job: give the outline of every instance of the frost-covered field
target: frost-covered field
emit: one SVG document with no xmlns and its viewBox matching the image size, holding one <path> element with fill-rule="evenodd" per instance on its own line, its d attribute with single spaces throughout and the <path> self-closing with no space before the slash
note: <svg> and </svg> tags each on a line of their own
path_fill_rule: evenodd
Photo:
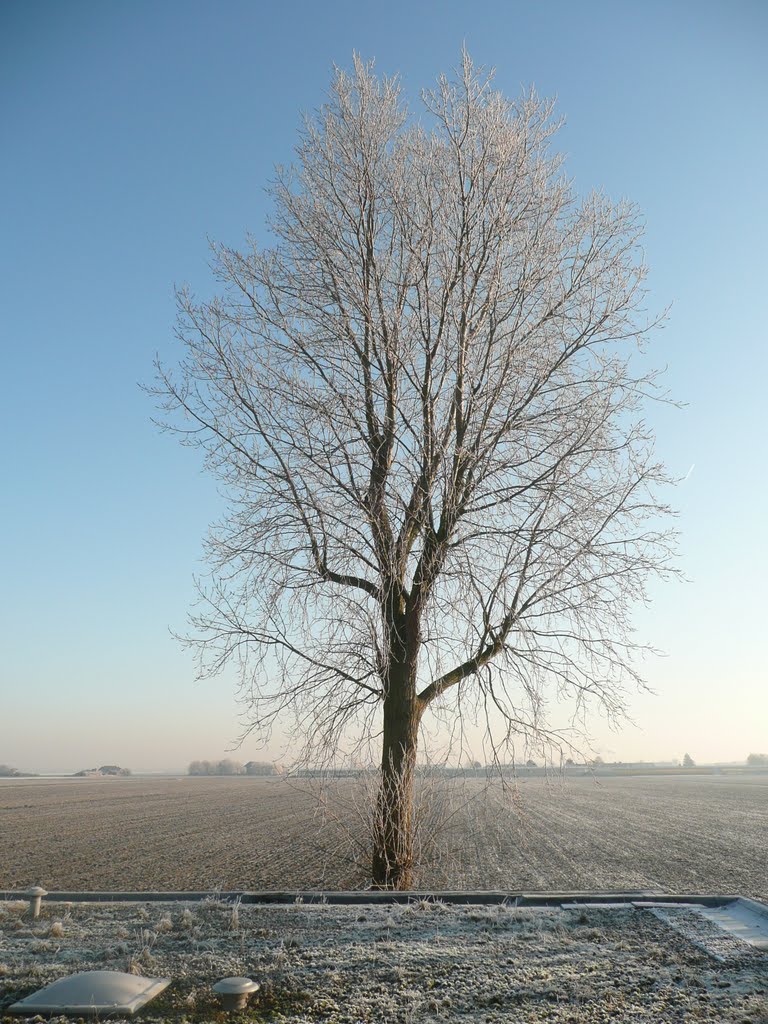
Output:
<svg viewBox="0 0 768 1024">
<path fill-rule="evenodd" d="M 43 905 L 43 917 L 32 923 L 24 915 L 26 904 L 0 903 L 0 1021 L 12 1020 L 3 1012 L 15 1000 L 60 977 L 81 970 L 120 970 L 173 979 L 172 986 L 139 1014 L 141 1020 L 196 1024 L 221 1021 L 346 1022 L 444 1021 L 573 1024 L 640 1024 L 706 1021 L 722 1024 L 764 1024 L 768 1019 L 768 956 L 717 929 L 688 910 L 674 910 L 676 931 L 647 910 L 559 909 L 459 906 L 423 901 L 403 905 L 338 907 L 329 905 L 235 906 L 212 900 L 201 903 Z M 229 974 L 251 976 L 263 986 L 245 1014 L 225 1015 L 218 1008 L 209 986 Z"/>
<path fill-rule="evenodd" d="M 320 814 L 316 786 L 266 778 L 138 778 L 122 779 L 0 780 L 0 890 L 19 889 L 38 882 L 50 890 L 344 889 L 365 885 L 365 861 L 356 857 L 348 839 L 358 833 L 362 797 L 358 783 L 346 779 L 334 785 Z M 768 899 L 766 839 L 768 832 L 768 775 L 714 776 L 575 778 L 549 784 L 541 778 L 521 779 L 512 795 L 476 779 L 431 787 L 427 830 L 436 830 L 434 856 L 418 880 L 421 888 L 533 890 L 641 889 L 683 892 L 728 892 Z"/>
</svg>

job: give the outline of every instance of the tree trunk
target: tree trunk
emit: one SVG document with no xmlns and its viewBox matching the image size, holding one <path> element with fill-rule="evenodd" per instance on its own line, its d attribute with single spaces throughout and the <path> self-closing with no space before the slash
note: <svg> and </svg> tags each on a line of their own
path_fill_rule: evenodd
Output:
<svg viewBox="0 0 768 1024">
<path fill-rule="evenodd" d="M 383 707 L 383 743 L 380 787 L 375 811 L 372 873 L 374 885 L 381 888 L 405 890 L 412 888 L 414 865 L 414 840 L 413 827 L 414 783 L 419 724 L 422 710 L 415 693 L 415 668 L 411 671 L 400 665 L 400 670 L 390 673 L 390 683 Z"/>
</svg>

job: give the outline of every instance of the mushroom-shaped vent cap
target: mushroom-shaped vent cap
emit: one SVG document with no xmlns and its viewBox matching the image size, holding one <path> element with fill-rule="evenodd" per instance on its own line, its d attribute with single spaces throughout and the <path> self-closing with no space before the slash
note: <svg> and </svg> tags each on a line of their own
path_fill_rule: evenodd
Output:
<svg viewBox="0 0 768 1024">
<path fill-rule="evenodd" d="M 229 977 L 221 980 L 212 986 L 213 990 L 222 995 L 249 995 L 261 988 L 259 984 L 250 978 L 244 977 Z"/>
<path fill-rule="evenodd" d="M 34 897 L 35 896 L 46 896 L 49 892 L 43 888 L 39 886 L 32 886 L 27 889 L 24 892 L 25 895 Z"/>
<path fill-rule="evenodd" d="M 246 1007 L 250 995 L 259 989 L 261 985 L 246 977 L 228 977 L 211 986 L 217 994 L 224 1010 L 229 1012 L 241 1010 Z"/>
</svg>

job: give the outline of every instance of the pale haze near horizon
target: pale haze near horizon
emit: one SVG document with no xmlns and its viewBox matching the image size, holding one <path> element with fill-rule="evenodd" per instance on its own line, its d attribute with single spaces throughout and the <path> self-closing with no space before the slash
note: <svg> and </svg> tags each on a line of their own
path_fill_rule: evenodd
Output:
<svg viewBox="0 0 768 1024">
<path fill-rule="evenodd" d="M 768 11 L 762 3 L 619 6 L 610 3 L 482 4 L 470 15 L 462 5 L 391 5 L 386 18 L 351 4 L 293 4 L 276 13 L 250 3 L 9 3 L 0 8 L 0 129 L 6 148 L 0 172 L 2 340 L 4 379 L 1 521 L 0 761 L 29 772 L 68 772 L 111 762 L 139 771 L 183 770 L 191 759 L 289 760 L 291 738 L 277 733 L 266 751 L 249 742 L 231 751 L 239 732 L 233 675 L 195 683 L 193 662 L 169 633 L 184 630 L 205 531 L 224 506 L 196 456 L 152 427 L 153 408 L 136 384 L 151 381 L 153 355 L 175 361 L 173 283 L 211 294 L 206 236 L 238 245 L 248 230 L 267 243 L 265 187 L 276 163 L 290 163 L 301 113 L 322 103 L 334 62 L 347 67 L 356 49 L 384 74 L 399 72 L 414 108 L 419 90 L 456 64 L 463 41 L 477 62 L 497 66 L 497 86 L 511 96 L 530 83 L 557 101 L 568 122 L 557 143 L 580 192 L 595 187 L 636 201 L 645 216 L 652 310 L 672 305 L 666 328 L 651 339 L 650 361 L 669 367 L 666 384 L 685 409 L 651 408 L 660 454 L 682 482 L 671 499 L 680 511 L 680 566 L 690 582 L 654 585 L 650 607 L 637 610 L 638 637 L 667 653 L 645 663 L 645 677 L 657 695 L 628 695 L 632 724 L 615 733 L 597 714 L 588 721 L 594 750 L 608 760 L 740 761 L 768 747 L 768 683 L 764 651 L 766 554 L 763 526 L 766 505 L 764 384 L 768 359 L 764 245 L 768 221 L 763 175 L 768 147 L 762 128 L 768 85 L 764 59 Z M 568 711 L 552 703 L 551 723 L 565 725 Z"/>
</svg>

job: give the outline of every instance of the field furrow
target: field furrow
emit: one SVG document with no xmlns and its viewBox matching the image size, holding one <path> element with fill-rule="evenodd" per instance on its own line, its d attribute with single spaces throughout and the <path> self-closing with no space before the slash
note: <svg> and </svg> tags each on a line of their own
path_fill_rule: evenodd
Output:
<svg viewBox="0 0 768 1024">
<path fill-rule="evenodd" d="M 266 778 L 132 778 L 128 779 L 0 780 L 0 888 L 8 890 L 38 882 L 49 889 L 140 890 L 355 888 L 365 884 L 363 784 L 356 780 L 338 780 L 324 793 L 325 805 L 320 809 L 317 785 Z M 768 894 L 768 781 L 768 777 L 669 777 L 573 778 L 552 784 L 532 777 L 509 788 L 475 779 L 429 786 L 422 799 L 422 845 L 429 855 L 419 872 L 418 883 L 422 888 L 571 889 L 653 889 L 684 892 L 725 891 L 765 898 Z"/>
</svg>

